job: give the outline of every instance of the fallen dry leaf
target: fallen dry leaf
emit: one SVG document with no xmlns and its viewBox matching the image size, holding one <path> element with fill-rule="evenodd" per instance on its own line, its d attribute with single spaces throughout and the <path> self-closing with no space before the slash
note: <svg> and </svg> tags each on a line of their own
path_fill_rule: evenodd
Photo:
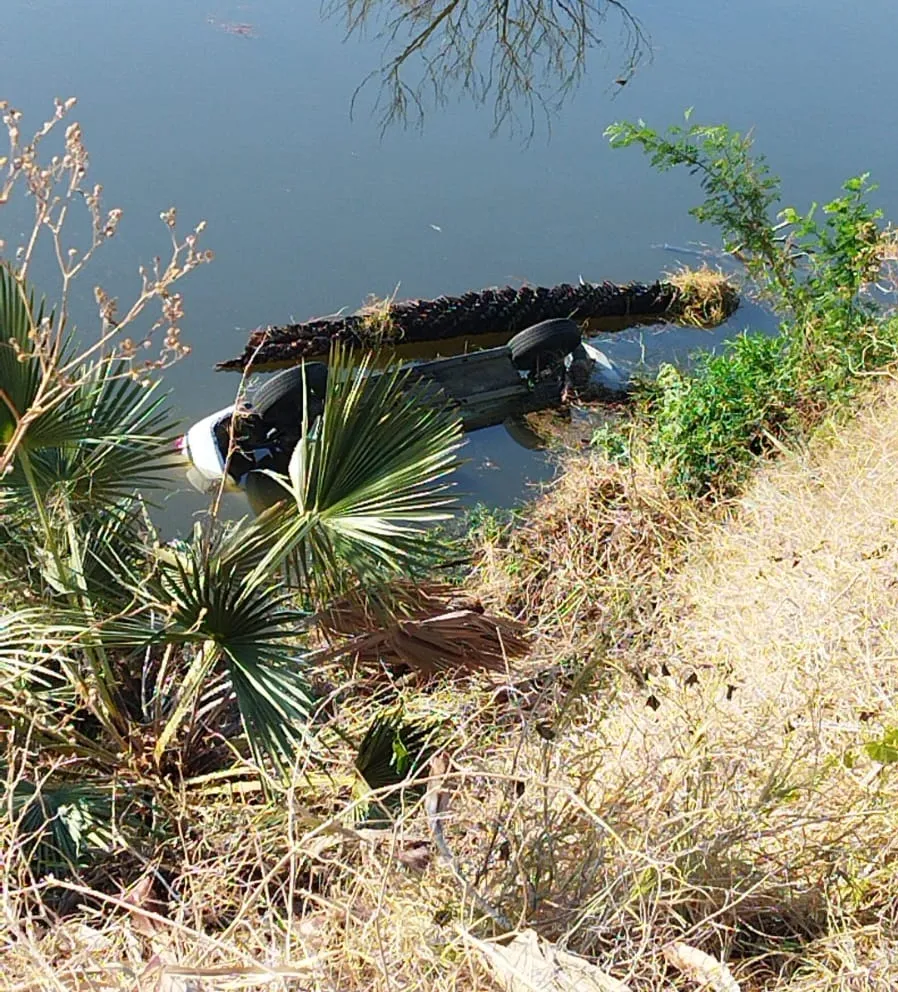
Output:
<svg viewBox="0 0 898 992">
<path fill-rule="evenodd" d="M 514 620 L 487 614 L 479 603 L 451 587 L 435 583 L 420 585 L 404 583 L 393 589 L 395 617 L 390 618 L 375 610 L 360 591 L 353 592 L 319 613 L 316 618 L 321 631 L 333 647 L 323 657 L 353 656 L 357 663 L 380 666 L 384 663 L 406 665 L 426 679 L 440 672 L 464 674 L 478 670 L 507 672 L 513 661 L 526 655 L 530 647 L 524 626 Z"/>
<path fill-rule="evenodd" d="M 429 843 L 425 841 L 412 843 L 399 849 L 396 856 L 398 861 L 410 870 L 420 874 L 428 867 L 432 860 L 433 853 Z"/>
<path fill-rule="evenodd" d="M 630 992 L 629 986 L 617 980 L 583 958 L 565 951 L 542 939 L 531 928 L 517 935 L 510 943 L 504 944 L 484 942 L 463 931 L 463 937 L 470 946 L 474 947 L 500 984 L 508 992 Z"/>
<path fill-rule="evenodd" d="M 122 898 L 127 905 L 133 928 L 136 932 L 151 938 L 164 931 L 165 927 L 147 913 L 164 915 L 165 905 L 154 897 L 154 878 L 152 874 L 146 874 L 125 893 Z"/>
<path fill-rule="evenodd" d="M 713 992 L 740 992 L 740 987 L 725 964 L 702 950 L 681 942 L 674 942 L 664 948 L 664 957 L 673 967 Z"/>
</svg>

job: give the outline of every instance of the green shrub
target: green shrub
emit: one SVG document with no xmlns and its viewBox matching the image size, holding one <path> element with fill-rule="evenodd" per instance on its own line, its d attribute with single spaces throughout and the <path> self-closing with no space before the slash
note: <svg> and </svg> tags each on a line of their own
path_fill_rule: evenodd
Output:
<svg viewBox="0 0 898 992">
<path fill-rule="evenodd" d="M 670 466 L 673 484 L 699 496 L 714 484 L 719 488 L 731 488 L 755 458 L 768 452 L 777 440 L 795 425 L 795 393 L 791 380 L 791 369 L 785 340 L 755 333 L 741 335 L 728 345 L 723 354 L 703 358 L 694 373 L 685 373 L 665 364 L 646 394 L 645 408 L 650 418 L 648 445 L 652 461 Z"/>
<path fill-rule="evenodd" d="M 725 249 L 744 264 L 749 280 L 782 320 L 778 337 L 745 333 L 717 356 L 702 358 L 693 372 L 681 372 L 667 365 L 645 390 L 640 408 L 647 421 L 645 439 L 651 461 L 669 467 L 673 485 L 694 495 L 731 492 L 753 460 L 770 452 L 782 437 L 809 430 L 822 416 L 850 399 L 865 376 L 891 365 L 898 357 L 898 322 L 881 314 L 864 288 L 878 277 L 889 235 L 880 228 L 881 213 L 867 203 L 873 188 L 864 175 L 847 180 L 840 196 L 820 208 L 815 204 L 803 215 L 790 206 L 775 212 L 779 200 L 780 180 L 770 172 L 763 156 L 752 156 L 752 139 L 722 126 L 690 125 L 673 127 L 663 136 L 640 123 L 616 122 L 607 132 L 614 147 L 638 144 L 661 171 L 683 165 L 699 177 L 705 200 L 689 212 L 721 230 Z"/>
</svg>

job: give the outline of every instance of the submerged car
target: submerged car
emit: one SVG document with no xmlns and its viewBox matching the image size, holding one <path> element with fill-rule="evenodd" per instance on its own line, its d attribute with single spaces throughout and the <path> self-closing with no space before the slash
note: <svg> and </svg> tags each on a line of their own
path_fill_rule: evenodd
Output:
<svg viewBox="0 0 898 992">
<path fill-rule="evenodd" d="M 323 363 L 307 363 L 302 366 L 285 370 L 273 376 L 256 390 L 250 403 L 228 406 L 205 417 L 193 425 L 176 445 L 188 462 L 187 479 L 200 492 L 209 492 L 219 487 L 229 490 L 245 489 L 255 510 L 272 502 L 266 495 L 280 492 L 277 484 L 265 470 L 286 473 L 291 455 L 302 432 L 305 397 L 309 398 L 308 423 L 314 423 L 323 412 L 329 368 Z"/>
<path fill-rule="evenodd" d="M 272 376 L 253 393 L 251 403 L 226 407 L 196 422 L 177 444 L 189 462 L 188 481 L 203 493 L 219 487 L 245 490 L 253 511 L 260 512 L 284 496 L 283 490 L 268 471 L 284 474 L 301 433 L 304 419 L 312 426 L 323 412 L 329 369 L 323 362 L 308 362 L 301 366 L 286 369 Z M 466 431 L 503 423 L 510 414 L 523 413 L 559 404 L 572 359 L 600 371 L 606 381 L 603 387 L 610 392 L 625 388 L 611 373 L 617 374 L 604 355 L 582 342 L 580 327 L 571 319 L 558 319 L 541 322 L 518 333 L 505 346 L 414 365 L 417 377 L 435 383 L 449 401 L 457 405 Z M 309 409 L 303 407 L 308 395 Z"/>
</svg>

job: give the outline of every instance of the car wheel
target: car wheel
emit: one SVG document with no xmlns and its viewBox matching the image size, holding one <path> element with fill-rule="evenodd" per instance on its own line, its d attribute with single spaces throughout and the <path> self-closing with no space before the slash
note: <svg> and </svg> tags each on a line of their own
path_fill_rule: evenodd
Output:
<svg viewBox="0 0 898 992">
<path fill-rule="evenodd" d="M 306 389 L 312 402 L 310 417 L 316 416 L 323 407 L 328 377 L 328 367 L 322 363 L 315 362 L 283 370 L 266 381 L 256 390 L 252 400 L 253 411 L 267 427 L 282 424 L 296 425 L 302 414 Z"/>
<path fill-rule="evenodd" d="M 512 361 L 516 368 L 523 371 L 535 371 L 563 358 L 577 347 L 581 341 L 581 332 L 579 327 L 572 319 L 559 318 L 544 321 L 527 328 L 514 335 L 508 343 Z"/>
</svg>

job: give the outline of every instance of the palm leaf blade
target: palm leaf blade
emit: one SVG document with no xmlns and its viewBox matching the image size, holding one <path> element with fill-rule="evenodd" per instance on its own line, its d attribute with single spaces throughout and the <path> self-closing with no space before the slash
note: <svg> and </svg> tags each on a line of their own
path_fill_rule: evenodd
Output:
<svg viewBox="0 0 898 992">
<path fill-rule="evenodd" d="M 427 525 L 450 517 L 456 504 L 448 478 L 459 464 L 457 454 L 462 441 L 461 424 L 454 412 L 427 399 L 410 374 L 402 369 L 373 374 L 369 357 L 353 368 L 349 354 L 335 347 L 321 424 L 316 431 L 305 431 L 294 451 L 289 468 L 289 484 L 293 499 L 278 505 L 266 523 L 273 539 L 267 564 L 293 556 L 310 587 L 322 599 L 342 589 L 347 571 L 367 584 L 386 578 L 416 563 L 427 543 Z"/>
</svg>

